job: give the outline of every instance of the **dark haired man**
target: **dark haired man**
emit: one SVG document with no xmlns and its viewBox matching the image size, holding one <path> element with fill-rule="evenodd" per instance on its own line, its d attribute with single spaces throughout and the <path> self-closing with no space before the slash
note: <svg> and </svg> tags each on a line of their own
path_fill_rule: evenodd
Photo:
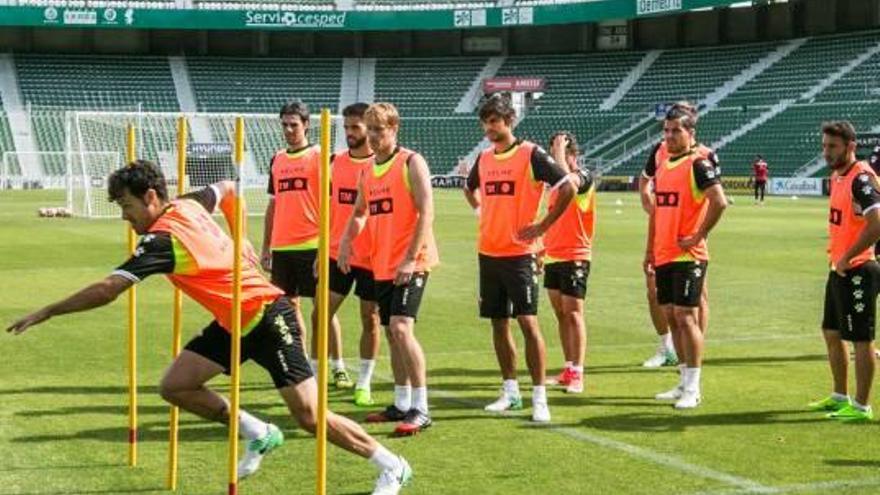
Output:
<svg viewBox="0 0 880 495">
<path fill-rule="evenodd" d="M 654 203 L 650 216 L 644 267 L 646 273 L 655 272 L 658 303 L 664 310 L 679 357 L 686 364 L 681 370 L 680 383 L 674 388 L 655 397 L 659 400 L 675 400 L 676 409 L 688 409 L 697 407 L 701 401 L 700 380 L 703 349 L 703 334 L 701 330 L 699 308 L 709 257 L 706 240 L 727 205 L 719 175 L 712 162 L 697 152 L 694 146 L 697 120 L 696 110 L 688 104 L 674 104 L 667 113 L 663 127 L 665 148 L 658 155 L 654 180 Z"/>
<path fill-rule="evenodd" d="M 210 215 L 219 205 L 229 225 L 233 221 L 234 184 L 226 180 L 169 202 L 164 176 L 156 165 L 148 161 L 136 161 L 114 172 L 109 178 L 109 197 L 122 209 L 122 216 L 142 238 L 134 254 L 107 277 L 58 302 L 49 305 L 13 323 L 6 331 L 18 334 L 52 317 L 92 309 L 108 304 L 134 284 L 151 275 L 161 274 L 211 313 L 215 319 L 197 336 L 191 340 L 167 370 L 159 386 L 160 394 L 166 401 L 208 420 L 224 423 L 230 421 L 228 401 L 204 385 L 215 376 L 229 372 L 231 337 L 233 242 Z M 276 388 L 300 426 L 311 433 L 315 432 L 317 420 L 317 386 L 303 349 L 300 328 L 291 302 L 259 272 L 257 259 L 248 243 L 243 251 L 241 285 L 241 356 L 243 360 L 253 359 L 270 374 Z M 407 461 L 389 452 L 350 419 L 327 412 L 328 439 L 336 445 L 371 461 L 380 471 L 374 494 L 396 494 L 413 475 Z M 254 473 L 264 455 L 284 441 L 280 429 L 241 411 L 238 418 L 242 435 L 249 440 L 246 454 L 239 465 L 239 477 Z"/>
<path fill-rule="evenodd" d="M 272 158 L 269 169 L 268 202 L 265 217 L 264 237 L 261 258 L 264 269 L 271 272 L 272 283 L 281 288 L 290 299 L 300 320 L 301 328 L 306 328 L 302 319 L 301 297 L 315 298 L 317 283 L 314 266 L 317 257 L 319 229 L 319 189 L 320 147 L 309 143 L 308 135 L 310 120 L 309 106 L 297 100 L 282 106 L 279 117 L 287 147 L 277 152 Z M 349 389 L 354 385 L 346 369 L 342 355 L 341 331 L 338 319 L 334 316 L 330 321 L 328 338 L 330 362 L 336 388 Z M 313 335 L 311 348 L 313 358 L 318 360 L 315 335 L 317 312 L 314 306 L 311 317 Z M 311 368 L 316 369 L 314 360 Z"/>
<path fill-rule="evenodd" d="M 536 256 L 538 249 L 537 241 L 564 212 L 576 191 L 575 181 L 540 147 L 533 143 L 515 138 L 512 131 L 515 114 L 509 95 L 497 93 L 488 97 L 480 106 L 479 116 L 485 135 L 493 145 L 479 154 L 464 187 L 465 198 L 479 214 L 479 304 L 480 316 L 491 320 L 494 345 L 503 380 L 501 396 L 484 409 L 494 412 L 523 408 L 516 375 L 517 359 L 516 347 L 510 328 L 510 317 L 516 317 L 525 339 L 526 359 L 533 383 L 532 421 L 544 423 L 551 420 L 545 388 L 546 352 L 537 317 L 538 295 Z M 544 190 L 544 183 L 548 184 L 552 192 L 557 194 L 555 206 L 539 221 L 535 222 Z"/>
<path fill-rule="evenodd" d="M 880 284 L 880 266 L 875 258 L 874 246 L 880 239 L 880 194 L 876 175 L 869 165 L 856 159 L 856 134 L 852 125 L 847 121 L 826 122 L 822 128 L 822 154 L 831 171 L 830 184 L 829 240 L 828 247 L 830 269 L 826 286 L 822 328 L 833 380 L 833 390 L 830 397 L 808 404 L 812 410 L 831 412 L 826 417 L 848 422 L 860 422 L 873 420 L 873 414 L 870 404 L 870 394 L 876 366 L 874 347 L 876 301 Z M 845 341 L 851 342 L 855 353 L 856 394 L 852 402 L 848 394 L 848 365 Z"/>
</svg>

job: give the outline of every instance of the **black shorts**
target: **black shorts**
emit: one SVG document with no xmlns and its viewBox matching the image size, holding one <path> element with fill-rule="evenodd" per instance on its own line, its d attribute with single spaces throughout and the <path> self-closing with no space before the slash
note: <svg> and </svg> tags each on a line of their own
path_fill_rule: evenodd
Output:
<svg viewBox="0 0 880 495">
<path fill-rule="evenodd" d="M 419 309 L 429 274 L 425 272 L 415 272 L 407 285 L 396 285 L 391 281 L 375 281 L 375 300 L 378 304 L 380 319 L 382 326 L 388 326 L 392 316 L 403 316 L 417 319 Z"/>
<path fill-rule="evenodd" d="M 829 274 L 826 286 L 823 320 L 822 325 L 823 329 L 838 331 L 843 340 L 858 342 L 873 341 L 875 334 L 876 301 L 880 284 L 880 265 L 875 261 L 870 261 L 846 272 L 846 276 L 842 277 L 832 270 Z"/>
<path fill-rule="evenodd" d="M 655 274 L 658 304 L 663 305 L 671 304 L 676 306 L 695 307 L 700 305 L 701 296 L 708 266 L 708 262 L 674 262 L 655 267 Z"/>
<path fill-rule="evenodd" d="M 537 315 L 538 305 L 538 281 L 536 273 L 537 269 L 536 259 L 534 255 L 527 255 L 508 257 L 495 257 L 479 254 L 479 302 L 480 316 L 484 318 L 498 319 L 514 317 L 525 315 Z"/>
<path fill-rule="evenodd" d="M 272 251 L 272 259 L 271 282 L 284 291 L 288 297 L 297 297 L 301 296 L 314 298 L 316 293 L 317 280 L 314 274 L 314 264 L 317 257 L 317 249 L 296 251 Z"/>
<path fill-rule="evenodd" d="M 544 268 L 544 288 L 552 290 L 556 290 L 560 292 L 564 295 L 580 299 L 584 299 L 586 294 L 588 277 L 589 277 L 591 265 L 590 261 L 566 261 L 546 264 Z"/>
<path fill-rule="evenodd" d="M 264 314 L 258 324 L 241 338 L 241 363 L 252 359 L 269 373 L 276 388 L 297 384 L 313 376 L 309 363 L 303 348 L 301 331 L 298 326 L 295 311 L 287 297 L 279 297 L 276 301 L 266 307 Z M 185 349 L 200 355 L 222 366 L 226 374 L 230 374 L 231 346 L 231 334 L 214 321 L 188 343 Z"/>
<path fill-rule="evenodd" d="M 346 297 L 355 285 L 355 295 L 362 300 L 367 301 L 375 301 L 375 283 L 372 271 L 357 267 L 352 266 L 350 272 L 347 274 L 342 273 L 337 266 L 337 260 L 330 258 L 329 275 L 329 291 Z"/>
</svg>

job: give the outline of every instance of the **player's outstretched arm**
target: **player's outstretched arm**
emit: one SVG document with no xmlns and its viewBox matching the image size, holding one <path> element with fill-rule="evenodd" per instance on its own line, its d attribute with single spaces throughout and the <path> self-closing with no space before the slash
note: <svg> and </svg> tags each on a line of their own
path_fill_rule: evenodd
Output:
<svg viewBox="0 0 880 495">
<path fill-rule="evenodd" d="M 348 220 L 341 240 L 338 254 L 337 265 L 342 273 L 349 273 L 350 269 L 351 243 L 363 229 L 366 223 L 368 213 L 363 186 L 362 179 L 359 179 L 358 186 L 358 193 L 351 216 Z"/>
<path fill-rule="evenodd" d="M 49 305 L 14 322 L 6 330 L 11 333 L 20 334 L 29 328 L 53 317 L 65 314 L 84 311 L 106 305 L 115 300 L 118 296 L 132 285 L 132 281 L 122 276 L 113 274 L 98 282 L 90 285 L 65 299 Z"/>
</svg>

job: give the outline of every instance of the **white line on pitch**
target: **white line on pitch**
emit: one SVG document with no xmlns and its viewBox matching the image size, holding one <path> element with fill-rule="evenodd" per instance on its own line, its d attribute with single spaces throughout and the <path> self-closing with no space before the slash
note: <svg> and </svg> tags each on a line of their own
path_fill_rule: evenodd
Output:
<svg viewBox="0 0 880 495">
<path fill-rule="evenodd" d="M 535 428 L 559 434 L 578 441 L 620 451 L 632 456 L 660 465 L 672 468 L 685 473 L 731 485 L 740 489 L 737 493 L 775 493 L 775 489 L 761 484 L 753 480 L 721 472 L 702 466 L 690 463 L 677 457 L 653 451 L 617 440 L 567 427 L 547 425 Z M 433 397 L 482 410 L 484 404 L 470 399 L 463 398 L 441 390 L 432 390 L 428 394 Z M 393 381 L 391 377 L 375 375 L 386 381 Z"/>
<path fill-rule="evenodd" d="M 779 493 L 777 494 L 808 492 L 821 492 L 841 488 L 856 488 L 880 486 L 880 478 L 876 477 L 871 478 L 844 480 L 833 480 L 807 483 L 783 485 L 772 487 L 773 491 L 767 493 Z M 746 489 L 721 489 L 723 490 L 705 491 L 698 492 L 692 495 L 736 495 L 754 493 Z"/>
</svg>

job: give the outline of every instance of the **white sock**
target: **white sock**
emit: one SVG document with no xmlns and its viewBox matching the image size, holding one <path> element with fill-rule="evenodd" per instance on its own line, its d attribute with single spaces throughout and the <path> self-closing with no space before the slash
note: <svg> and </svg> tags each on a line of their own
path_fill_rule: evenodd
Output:
<svg viewBox="0 0 880 495">
<path fill-rule="evenodd" d="M 547 404 L 546 387 L 543 385 L 534 385 L 533 388 L 533 392 L 532 399 L 533 403 L 542 403 Z"/>
<path fill-rule="evenodd" d="M 858 409 L 865 412 L 870 410 L 872 408 L 868 405 L 863 405 L 861 404 L 857 401 L 853 400 L 853 406 Z"/>
<path fill-rule="evenodd" d="M 369 460 L 381 472 L 388 470 L 396 470 L 400 468 L 400 459 L 382 445 L 379 445 L 370 457 Z"/>
<path fill-rule="evenodd" d="M 659 336 L 660 341 L 661 345 L 666 351 L 670 351 L 674 352 L 674 344 L 673 344 L 671 332 L 668 332 Z"/>
<path fill-rule="evenodd" d="M 838 401 L 847 401 L 849 400 L 849 396 L 844 394 L 840 394 L 835 392 L 832 392 L 831 397 L 832 398 Z"/>
<path fill-rule="evenodd" d="M 684 387 L 685 381 L 685 372 L 687 368 L 687 364 L 679 364 L 678 367 L 680 379 L 679 383 L 679 387 Z"/>
<path fill-rule="evenodd" d="M 421 412 L 427 414 L 428 412 L 427 387 L 412 387 L 412 408 L 416 409 Z"/>
<path fill-rule="evenodd" d="M 571 369 L 573 366 L 573 362 L 571 361 L 565 361 L 564 365 L 564 369 Z"/>
<path fill-rule="evenodd" d="M 239 426 L 241 435 L 248 440 L 255 440 L 260 438 L 266 434 L 268 430 L 268 424 L 260 420 L 243 410 L 239 410 Z"/>
<path fill-rule="evenodd" d="M 333 358 L 330 359 L 331 371 L 344 370 L 345 366 L 344 360 L 343 358 L 335 359 L 331 359 Z"/>
<path fill-rule="evenodd" d="M 318 371 L 318 363 L 317 359 L 309 358 L 309 364 L 312 370 L 313 374 L 317 375 Z"/>
<path fill-rule="evenodd" d="M 578 374 L 583 374 L 584 366 L 580 365 L 582 366 L 572 366 L 571 369 Z"/>
<path fill-rule="evenodd" d="M 360 366 L 360 371 L 356 388 L 361 389 L 370 390 L 371 386 L 371 378 L 376 364 L 376 360 L 366 359 L 361 359 Z"/>
<path fill-rule="evenodd" d="M 697 367 L 695 368 L 685 368 L 684 373 L 684 377 L 683 384 L 685 391 L 700 391 L 700 382 L 701 368 Z"/>
<path fill-rule="evenodd" d="M 514 379 L 510 380 L 503 380 L 503 390 L 508 396 L 515 397 L 519 397 L 520 395 L 518 381 Z"/>
<path fill-rule="evenodd" d="M 397 409 L 404 412 L 409 411 L 412 407 L 412 387 L 408 385 L 403 386 L 395 385 L 394 389 L 395 397 L 394 404 Z"/>
</svg>

